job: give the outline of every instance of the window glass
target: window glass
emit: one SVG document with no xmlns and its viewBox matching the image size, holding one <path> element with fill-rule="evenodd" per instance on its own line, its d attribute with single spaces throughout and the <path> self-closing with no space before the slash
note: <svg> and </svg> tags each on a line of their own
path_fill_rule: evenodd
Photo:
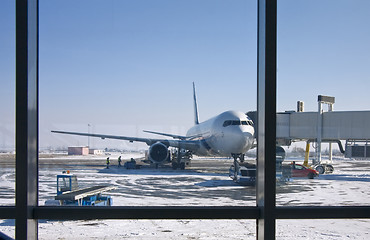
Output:
<svg viewBox="0 0 370 240">
<path fill-rule="evenodd" d="M 233 74 L 233 78 L 244 92 L 245 75 L 255 79 L 255 56 L 244 58 L 247 52 L 253 52 L 255 44 L 245 46 L 245 42 L 254 43 L 255 35 L 255 5 L 247 5 L 242 0 L 233 5 L 221 0 L 216 4 L 184 8 L 182 4 L 173 5 L 165 1 L 152 2 L 148 1 L 143 5 L 113 2 L 102 6 L 100 2 L 82 1 L 70 8 L 72 1 L 60 3 L 41 1 L 40 9 L 40 205 L 56 195 L 56 175 L 67 168 L 78 177 L 81 188 L 88 188 L 96 184 L 106 184 L 115 187 L 109 194 L 113 196 L 118 205 L 228 205 L 241 205 L 246 206 L 255 204 L 255 190 L 225 179 L 228 168 L 220 169 L 217 164 L 226 165 L 231 161 L 225 158 L 213 159 L 197 157 L 189 171 L 184 174 L 170 174 L 153 163 L 155 172 L 147 172 L 137 161 L 147 157 L 147 146 L 143 144 L 116 143 L 117 139 L 100 141 L 116 134 L 150 138 L 140 132 L 147 127 L 159 132 L 170 132 L 174 134 L 158 134 L 181 139 L 189 126 L 173 118 L 186 119 L 185 102 L 164 100 L 164 96 L 170 99 L 185 99 L 185 92 L 168 90 L 175 76 L 181 90 L 188 84 L 186 79 L 195 79 L 189 73 L 209 78 L 213 82 L 201 81 L 200 86 L 210 86 Z M 326 89 L 331 96 L 344 99 L 335 103 L 341 106 L 361 111 L 368 106 L 361 104 L 349 105 L 364 99 L 367 80 L 368 46 L 369 35 L 366 26 L 361 27 L 357 23 L 367 22 L 366 1 L 360 9 L 348 3 L 324 5 L 318 4 L 289 2 L 290 6 L 280 5 L 279 22 L 279 59 L 279 96 L 302 97 L 316 96 Z M 310 164 L 321 173 L 312 180 L 308 175 L 292 181 L 279 178 L 277 203 L 284 205 L 366 204 L 368 184 L 367 142 L 346 141 L 346 158 L 338 157 L 324 166 L 320 161 L 322 169 Z M 212 106 L 217 106 L 221 112 L 229 108 L 227 102 L 212 90 L 205 116 L 211 115 Z M 56 129 L 82 132 L 86 135 L 106 133 L 98 138 L 54 135 L 49 132 Z M 284 164 L 292 160 L 308 165 L 302 158 L 302 146 L 293 144 Z M 1 172 L 1 177 L 14 182 L 11 157 L 6 156 L 1 164 L 10 170 Z M 344 77 L 362 79 L 343 90 L 324 84 L 345 81 Z M 252 108 L 256 104 L 246 105 L 244 101 L 234 101 L 239 92 L 223 89 L 222 93 L 233 92 L 232 102 L 244 102 L 235 108 Z M 281 129 L 283 137 L 277 139 L 288 146 L 291 139 L 284 136 L 286 126 L 284 120 Z M 0 223 L 1 231 L 11 231 L 12 221 L 4 220 Z M 14 199 L 14 187 L 10 184 L 1 189 L 10 194 L 8 199 Z M 290 100 L 279 99 L 279 110 L 288 108 Z M 313 91 L 301 90 L 308 79 L 313 87 Z M 1 125 L 6 129 L 14 129 L 5 117 Z M 223 235 L 214 230 L 214 221 L 202 221 L 212 227 L 212 234 Z M 12 148 L 11 139 L 5 138 L 3 148 Z M 326 198 L 317 199 L 313 192 L 327 193 Z M 212 55 L 215 62 L 208 62 L 210 54 L 231 53 L 231 55 Z M 306 126 L 298 125 L 300 131 L 314 133 Z M 241 32 L 239 22 L 248 23 L 245 27 L 249 31 Z M 5 108 L 5 116 L 14 116 L 14 112 Z M 213 49 L 208 39 L 219 40 Z M 104 221 L 91 221 L 90 226 L 96 226 Z M 164 229 L 160 234 L 173 233 L 172 229 Z M 151 116 L 151 125 L 141 122 Z M 165 114 L 159 113 L 157 105 L 166 110 Z M 180 57 L 191 50 L 196 50 L 185 58 Z M 77 156 L 66 155 L 77 151 L 82 153 Z M 255 238 L 255 225 L 249 234 Z M 292 118 L 288 117 L 288 126 L 293 126 Z M 241 121 L 231 121 L 231 125 L 240 125 Z M 338 201 L 330 201 L 337 196 L 344 197 Z M 235 39 L 243 43 L 244 48 L 235 43 Z M 180 25 L 188 22 L 194 21 L 191 26 Z M 227 59 L 230 65 L 225 67 L 223 59 Z M 232 226 L 228 221 L 215 221 Z M 225 11 L 231 13 L 232 18 L 224 15 Z M 6 193 L 2 199 L 8 205 Z M 167 156 L 175 156 L 174 152 L 169 151 Z M 348 92 L 357 92 L 352 96 L 347 96 Z M 164 38 L 172 41 L 162 44 Z M 322 125 L 328 124 L 323 116 Z M 15 13 L 5 5 L 6 11 Z M 182 225 L 190 222 L 176 221 Z M 49 231 L 47 226 L 40 233 Z M 347 38 L 356 35 L 356 40 Z M 208 235 L 203 230 L 199 235 Z M 139 112 L 145 114 L 132 117 Z M 139 17 L 147 16 L 150 21 Z M 308 142 L 317 149 L 318 145 Z M 41 225 L 49 222 L 40 220 Z M 86 221 L 76 221 L 83 225 Z M 243 227 L 249 226 L 245 220 Z M 196 34 L 194 39 L 189 33 Z M 243 230 L 241 237 L 246 238 Z M 187 237 L 187 233 L 178 233 Z M 340 18 L 350 15 L 355 17 Z M 252 66 L 246 70 L 245 65 Z M 182 18 L 177 19 L 179 12 Z M 325 136 L 325 128 L 321 133 Z"/>
<path fill-rule="evenodd" d="M 15 5 L 14 1 L 0 1 L 0 53 L 0 74 L 1 72 L 0 81 L 1 85 L 0 90 L 0 197 L 0 205 L 15 205 L 15 14 Z"/>
<path fill-rule="evenodd" d="M 0 85 L 1 83 L 0 92 L 0 206 L 15 206 L 15 13 L 15 1 L 1 1 L 0 4 L 0 60 Z M 12 219 L 0 219 L 0 232 L 10 237 L 15 238 L 15 221 Z"/>
<path fill-rule="evenodd" d="M 0 219 L 0 225 L 1 233 L 10 238 L 15 239 L 15 220 L 13 219 Z"/>
<path fill-rule="evenodd" d="M 369 95 L 367 90 L 370 86 L 369 53 L 370 31 L 368 25 L 370 18 L 366 10 L 370 7 L 369 1 L 357 1 L 356 3 L 348 1 L 278 1 L 278 70 L 277 143 L 284 148 L 286 155 L 282 165 L 277 162 L 277 205 L 291 206 L 320 205 L 367 205 L 370 186 L 370 160 L 363 151 L 358 157 L 357 145 L 365 151 L 367 143 L 361 139 L 370 136 L 367 125 L 370 119 Z M 301 168 L 300 164 L 309 168 L 291 172 L 285 167 L 295 161 L 297 170 Z M 316 139 L 322 139 L 322 145 L 318 144 Z M 317 115 L 320 110 L 323 115 Z M 321 158 L 316 154 L 320 152 Z"/>
<path fill-rule="evenodd" d="M 183 240 L 190 239 L 256 239 L 256 231 L 255 220 L 91 220 L 87 221 L 65 221 L 61 222 L 51 221 L 43 221 L 39 223 L 39 239 L 57 239 L 63 236 L 63 239 L 76 239 L 76 236 L 81 239 L 85 239 L 106 238 L 108 233 L 112 239 L 159 239 L 174 238 Z"/>
<path fill-rule="evenodd" d="M 358 219 L 322 219 L 318 220 L 306 219 L 301 219 L 297 220 L 276 220 L 276 239 L 286 239 L 290 240 L 297 239 L 343 239 L 343 237 L 350 239 L 368 239 L 369 226 L 370 220 Z"/>
<path fill-rule="evenodd" d="M 181 159 L 176 147 L 166 148 L 169 144 L 165 139 L 176 141 L 180 139 L 193 140 L 186 137 L 187 131 L 194 126 L 193 92 L 192 85 L 194 80 L 197 98 L 199 117 L 201 123 L 233 108 L 243 113 L 256 109 L 254 90 L 249 95 L 250 99 L 246 100 L 245 91 L 256 86 L 256 53 L 257 43 L 256 2 L 238 0 L 230 4 L 227 0 L 207 1 L 116 1 L 40 1 L 40 156 L 39 177 L 40 206 L 46 204 L 57 195 L 56 176 L 67 170 L 77 178 L 79 189 L 103 185 L 115 188 L 101 194 L 112 197 L 114 206 L 203 206 L 234 205 L 255 206 L 255 188 L 234 182 L 228 173 L 233 161 L 230 155 L 214 155 L 219 151 L 208 137 L 213 133 L 208 121 L 190 134 L 203 140 L 194 148 L 181 149 Z M 50 131 L 66 131 L 87 134 L 101 134 L 100 137 L 69 135 Z M 126 140 L 111 139 L 110 136 L 124 136 Z M 228 125 L 242 123 L 230 120 L 224 123 Z M 137 142 L 137 138 L 148 139 L 148 142 Z M 255 162 L 255 158 L 246 157 L 247 161 Z M 188 149 L 199 149 L 203 151 L 193 152 Z"/>
</svg>

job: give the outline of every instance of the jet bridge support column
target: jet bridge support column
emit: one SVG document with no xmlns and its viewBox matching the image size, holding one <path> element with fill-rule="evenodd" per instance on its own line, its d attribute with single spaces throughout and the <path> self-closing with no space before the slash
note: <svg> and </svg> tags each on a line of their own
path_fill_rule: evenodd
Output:
<svg viewBox="0 0 370 240">
<path fill-rule="evenodd" d="M 333 143 L 329 142 L 329 162 L 332 163 L 332 144 Z M 333 110 L 333 106 L 334 108 L 333 104 L 329 104 L 328 107 L 328 112 L 334 111 Z"/>
<path fill-rule="evenodd" d="M 310 165 L 308 165 L 309 153 L 310 145 L 310 141 L 307 141 L 306 144 L 305 157 L 303 165 L 307 167 Z"/>
<path fill-rule="evenodd" d="M 316 165 L 321 164 L 321 147 L 322 135 L 322 131 L 323 113 L 322 104 L 328 104 L 328 111 L 332 111 L 333 109 L 333 105 L 335 102 L 335 97 L 334 97 L 319 95 L 318 98 L 318 116 L 317 129 L 316 154 L 316 158 L 314 162 L 313 161 L 313 165 Z M 331 161 L 331 144 L 329 145 L 330 149 L 330 155 L 329 157 Z"/>
<path fill-rule="evenodd" d="M 318 104 L 318 116 L 317 129 L 317 133 L 316 150 L 316 157 L 313 164 L 314 165 L 321 163 L 321 148 L 322 130 L 322 103 L 319 99 Z"/>
</svg>

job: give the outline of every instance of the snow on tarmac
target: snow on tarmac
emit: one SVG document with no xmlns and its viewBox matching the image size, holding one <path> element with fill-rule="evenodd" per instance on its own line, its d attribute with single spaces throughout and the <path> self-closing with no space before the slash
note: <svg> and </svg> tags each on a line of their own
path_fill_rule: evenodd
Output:
<svg viewBox="0 0 370 240">
<path fill-rule="evenodd" d="M 109 169 L 105 169 L 105 156 L 95 157 L 82 157 L 56 156 L 40 160 L 40 176 L 39 193 L 40 205 L 44 204 L 45 200 L 52 199 L 56 191 L 56 176 L 63 170 L 69 170 L 78 176 L 80 187 L 85 187 L 103 184 L 110 184 L 118 188 L 108 193 L 113 197 L 113 205 L 119 206 L 255 206 L 255 187 L 241 186 L 233 182 L 228 176 L 228 169 L 231 164 L 231 160 L 225 159 L 194 159 L 190 168 L 184 171 L 167 168 L 152 169 L 147 167 L 136 170 L 128 170 L 116 167 L 117 154 L 109 155 L 112 164 Z M 39 239 L 165 239 L 256 239 L 256 227 L 255 220 L 99 220 L 57 221 L 39 220 Z M 294 179 L 288 182 L 277 184 L 277 205 L 283 206 L 348 205 L 369 205 L 370 193 L 370 162 L 345 159 L 335 159 L 334 164 L 335 170 L 333 174 L 321 175 L 315 179 Z M 370 239 L 370 220 L 357 219 L 331 220 L 314 219 L 316 220 L 277 220 L 277 239 Z M 0 205 L 14 204 L 14 167 L 4 166 L 0 169 Z M 14 238 L 14 220 L 0 220 L 0 231 Z M 121 154 L 123 160 L 140 157 L 139 155 Z"/>
</svg>

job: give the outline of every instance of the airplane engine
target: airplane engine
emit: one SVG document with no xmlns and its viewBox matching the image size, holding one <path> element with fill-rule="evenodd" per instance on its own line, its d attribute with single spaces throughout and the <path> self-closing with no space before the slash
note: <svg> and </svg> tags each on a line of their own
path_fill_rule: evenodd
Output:
<svg viewBox="0 0 370 240">
<path fill-rule="evenodd" d="M 154 163 L 161 163 L 169 159 L 169 152 L 168 147 L 164 144 L 160 142 L 158 142 L 156 143 L 151 145 L 149 149 L 149 160 L 153 162 Z"/>
</svg>

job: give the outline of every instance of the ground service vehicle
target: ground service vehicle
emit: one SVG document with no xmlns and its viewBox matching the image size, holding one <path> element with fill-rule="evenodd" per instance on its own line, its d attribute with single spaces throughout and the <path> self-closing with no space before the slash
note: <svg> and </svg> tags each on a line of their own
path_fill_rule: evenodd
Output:
<svg viewBox="0 0 370 240">
<path fill-rule="evenodd" d="M 246 166 L 240 165 L 242 166 L 237 166 L 237 168 L 235 171 L 235 166 L 233 165 L 232 164 L 229 170 L 229 177 L 233 179 L 233 181 L 239 184 L 244 185 L 255 185 L 256 181 L 256 169 L 255 165 L 250 165 Z"/>
<path fill-rule="evenodd" d="M 55 200 L 59 201 L 59 205 L 67 205 L 90 206 L 112 206 L 113 200 L 111 196 L 106 196 L 102 195 L 102 191 L 103 192 L 115 189 L 117 187 L 104 185 L 105 186 L 94 186 L 80 189 L 77 180 L 77 176 L 66 172 L 57 176 L 57 196 L 55 196 Z"/>
</svg>

